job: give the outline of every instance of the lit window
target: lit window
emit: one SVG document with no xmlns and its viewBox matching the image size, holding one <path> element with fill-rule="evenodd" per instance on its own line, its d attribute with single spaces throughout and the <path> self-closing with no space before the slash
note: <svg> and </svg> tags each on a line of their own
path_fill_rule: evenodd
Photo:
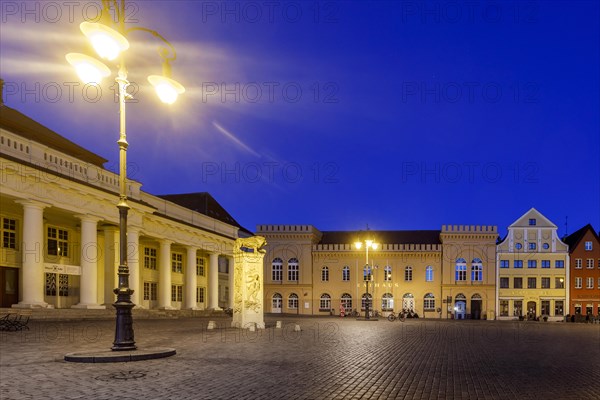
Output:
<svg viewBox="0 0 600 400">
<path fill-rule="evenodd" d="M 555 260 L 555 268 L 564 268 L 564 260 Z"/>
<path fill-rule="evenodd" d="M 382 306 L 381 304 L 382 311 L 389 311 L 393 310 L 393 295 L 390 293 L 384 293 L 382 297 Z"/>
<path fill-rule="evenodd" d="M 537 260 L 528 260 L 528 268 L 537 268 Z"/>
<path fill-rule="evenodd" d="M 564 315 L 564 302 L 561 300 L 556 300 L 555 303 L 555 310 L 554 312 L 555 316 L 560 316 Z"/>
<path fill-rule="evenodd" d="M 466 261 L 465 259 L 461 258 L 460 258 L 456 260 L 455 279 L 457 281 L 466 281 L 467 272 Z"/>
<path fill-rule="evenodd" d="M 500 260 L 500 268 L 509 268 L 509 260 Z"/>
<path fill-rule="evenodd" d="M 472 263 L 471 274 L 471 281 L 482 281 L 482 263 L 481 259 L 477 258 L 475 259 L 474 259 Z"/>
<path fill-rule="evenodd" d="M 550 268 L 550 260 L 542 260 L 541 265 L 542 268 Z"/>
<path fill-rule="evenodd" d="M 523 268 L 523 260 L 514 260 L 514 268 Z"/>
<path fill-rule="evenodd" d="M 183 271 L 183 254 L 181 253 L 171 252 L 172 257 L 171 261 L 172 265 L 172 272 L 178 273 L 182 273 Z"/>
<path fill-rule="evenodd" d="M 157 268 L 157 250 L 154 248 L 145 247 L 144 250 L 144 268 L 156 270 Z"/>
<path fill-rule="evenodd" d="M 432 282 L 434 279 L 434 274 L 433 267 L 431 266 L 427 266 L 426 269 L 426 281 L 428 282 Z"/>
<path fill-rule="evenodd" d="M 283 262 L 281 258 L 275 258 L 272 262 L 272 281 L 282 281 L 282 272 Z"/>
<path fill-rule="evenodd" d="M 564 278 L 562 277 L 556 277 L 555 280 L 555 288 L 560 289 L 564 288 Z"/>
<path fill-rule="evenodd" d="M 591 251 L 593 248 L 592 242 L 590 241 L 586 241 L 585 244 L 585 250 L 587 251 Z"/>
<path fill-rule="evenodd" d="M 65 257 L 68 257 L 68 231 L 61 229 L 53 227 L 48 227 L 47 234 L 47 254 L 50 255 Z"/>
<path fill-rule="evenodd" d="M 384 281 L 391 281 L 392 279 L 392 270 L 391 266 L 385 266 L 384 269 Z"/>
</svg>

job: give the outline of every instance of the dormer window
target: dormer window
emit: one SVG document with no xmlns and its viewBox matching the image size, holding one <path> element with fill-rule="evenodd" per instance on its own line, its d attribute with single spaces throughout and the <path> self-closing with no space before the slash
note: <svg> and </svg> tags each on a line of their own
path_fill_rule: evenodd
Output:
<svg viewBox="0 0 600 400">
<path fill-rule="evenodd" d="M 529 226 L 536 226 L 536 219 L 534 218 L 530 218 L 529 221 Z"/>
</svg>

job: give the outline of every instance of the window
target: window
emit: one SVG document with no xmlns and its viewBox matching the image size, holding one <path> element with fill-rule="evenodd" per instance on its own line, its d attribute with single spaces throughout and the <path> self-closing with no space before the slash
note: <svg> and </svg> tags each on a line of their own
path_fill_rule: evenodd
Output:
<svg viewBox="0 0 600 400">
<path fill-rule="evenodd" d="M 513 316 L 522 316 L 522 310 L 523 306 L 522 304 L 522 300 L 516 300 L 515 299 L 514 304 Z"/>
<path fill-rule="evenodd" d="M 204 287 L 197 287 L 196 290 L 196 302 L 199 303 L 204 303 L 205 301 L 205 295 L 206 291 Z"/>
<path fill-rule="evenodd" d="M 500 277 L 500 288 L 509 288 L 509 278 L 507 277 Z"/>
<path fill-rule="evenodd" d="M 514 268 L 523 268 L 523 260 L 514 260 Z"/>
<path fill-rule="evenodd" d="M 462 258 L 460 258 L 456 260 L 456 264 L 455 279 L 457 281 L 466 281 L 466 274 L 467 276 L 466 267 L 466 260 Z"/>
<path fill-rule="evenodd" d="M 144 300 L 148 300 L 155 301 L 157 300 L 157 283 L 155 282 L 144 282 Z"/>
<path fill-rule="evenodd" d="M 517 289 L 521 289 L 523 288 L 523 284 L 522 277 L 514 277 L 513 284 L 513 288 Z"/>
<path fill-rule="evenodd" d="M 45 276 L 45 292 L 46 296 L 56 296 L 58 291 L 58 296 L 63 297 L 67 297 L 69 294 L 69 280 L 68 275 L 64 274 L 46 273 Z M 58 286 L 56 281 L 58 274 Z"/>
<path fill-rule="evenodd" d="M 577 289 L 581 289 L 582 287 L 582 278 L 580 277 L 576 277 L 575 280 L 575 288 Z"/>
<path fill-rule="evenodd" d="M 556 300 L 555 303 L 555 308 L 554 315 L 556 316 L 560 316 L 564 315 L 564 302 L 561 300 Z"/>
<path fill-rule="evenodd" d="M 471 274 L 471 281 L 482 281 L 482 264 L 481 259 L 477 258 L 475 259 L 474 259 L 472 263 Z"/>
<path fill-rule="evenodd" d="M 341 297 L 341 303 L 345 310 L 351 310 L 352 308 L 352 297 L 350 294 L 346 293 L 344 293 Z"/>
<path fill-rule="evenodd" d="M 321 275 L 321 281 L 325 282 L 328 281 L 329 281 L 329 270 L 327 266 L 325 266 L 322 268 Z"/>
<path fill-rule="evenodd" d="M 182 273 L 183 271 L 183 253 L 180 253 L 172 252 L 171 255 L 172 272 L 178 273 Z"/>
<path fill-rule="evenodd" d="M 372 296 L 369 292 L 369 294 L 366 293 L 362 295 L 361 302 L 361 306 L 362 310 L 365 310 L 365 308 L 367 300 L 368 298 L 370 308 L 372 304 Z"/>
<path fill-rule="evenodd" d="M 536 277 L 528 277 L 527 280 L 527 288 L 530 289 L 535 289 L 536 287 L 536 281 L 537 281 Z"/>
<path fill-rule="evenodd" d="M 47 254 L 50 255 L 65 257 L 68 257 L 68 231 L 61 229 L 53 227 L 48 227 L 47 234 Z"/>
<path fill-rule="evenodd" d="M 392 279 L 392 267 L 388 265 L 384 267 L 384 281 L 391 281 Z"/>
<path fill-rule="evenodd" d="M 591 269 L 595 268 L 594 267 L 594 259 L 590 259 L 592 258 L 586 260 L 586 268 Z"/>
<path fill-rule="evenodd" d="M 550 260 L 542 260 L 541 263 L 541 268 L 550 268 Z"/>
<path fill-rule="evenodd" d="M 528 260 L 528 264 L 527 262 L 528 268 L 537 268 L 537 260 Z"/>
<path fill-rule="evenodd" d="M 593 247 L 592 242 L 590 241 L 586 241 L 585 244 L 585 250 L 588 251 L 592 251 Z"/>
<path fill-rule="evenodd" d="M 521 243 L 517 243 L 516 242 L 515 247 L 517 250 L 521 250 L 522 249 L 522 245 Z"/>
<path fill-rule="evenodd" d="M 288 298 L 288 308 L 291 309 L 298 309 L 298 305 L 299 303 L 298 299 L 298 295 L 294 293 L 292 293 Z"/>
<path fill-rule="evenodd" d="M 272 280 L 275 281 L 282 281 L 282 270 L 283 262 L 281 258 L 275 258 L 272 263 Z"/>
<path fill-rule="evenodd" d="M 411 266 L 407 266 L 406 268 L 405 266 L 405 281 L 412 281 L 413 274 L 412 273 L 413 271 Z"/>
<path fill-rule="evenodd" d="M 536 243 L 532 242 L 529 242 L 528 245 L 528 249 L 531 250 L 536 250 Z"/>
<path fill-rule="evenodd" d="M 196 275 L 199 276 L 205 276 L 205 259 L 201 257 L 197 257 L 196 260 Z"/>
<path fill-rule="evenodd" d="M 432 311 L 435 310 L 435 296 L 431 293 L 427 293 L 424 297 L 424 310 Z"/>
<path fill-rule="evenodd" d="M 157 268 L 157 251 L 155 248 L 145 247 L 144 250 L 144 268 L 156 270 Z"/>
<path fill-rule="evenodd" d="M 529 226 L 536 226 L 536 219 L 534 218 L 530 218 L 529 221 Z"/>
<path fill-rule="evenodd" d="M 550 246 L 549 245 L 548 243 L 544 243 L 543 245 L 543 249 L 548 250 Z"/>
<path fill-rule="evenodd" d="M 541 280 L 541 288 L 546 289 L 550 288 L 550 277 L 542 277 Z"/>
<path fill-rule="evenodd" d="M 555 268 L 564 268 L 564 260 L 555 260 Z"/>
<path fill-rule="evenodd" d="M 297 259 L 295 258 L 291 258 L 288 262 L 288 281 L 298 281 L 299 264 Z"/>
<path fill-rule="evenodd" d="M 342 277 L 343 281 L 350 281 L 350 269 L 348 266 L 344 266 L 343 270 L 342 271 Z"/>
<path fill-rule="evenodd" d="M 326 294 L 322 294 L 320 298 L 320 303 L 319 307 L 320 311 L 330 311 L 331 309 L 331 299 L 330 295 Z"/>
<path fill-rule="evenodd" d="M 556 277 L 555 280 L 555 288 L 560 289 L 564 288 L 564 278 L 560 277 Z"/>
<path fill-rule="evenodd" d="M 10 249 L 16 249 L 16 239 L 17 235 L 16 228 L 16 220 L 8 218 L 2 218 L 2 247 Z"/>
<path fill-rule="evenodd" d="M 500 300 L 500 316 L 508 316 L 509 314 L 509 301 L 507 300 Z"/>
<path fill-rule="evenodd" d="M 177 302 L 181 302 L 183 297 L 183 286 L 181 285 L 172 285 L 171 288 L 171 300 Z"/>
<path fill-rule="evenodd" d="M 587 280 L 586 288 L 589 289 L 593 289 L 594 285 L 594 278 L 592 277 L 587 277 L 586 282 Z"/>
<path fill-rule="evenodd" d="M 541 315 L 549 315 L 550 313 L 550 301 L 548 300 L 542 300 L 541 303 Z"/>
<path fill-rule="evenodd" d="M 582 259 L 575 259 L 575 268 L 577 269 L 581 269 L 582 267 Z"/>
<path fill-rule="evenodd" d="M 426 269 L 426 281 L 428 282 L 432 282 L 434 279 L 434 274 L 433 267 L 431 266 L 427 266 Z"/>
<path fill-rule="evenodd" d="M 392 311 L 393 309 L 393 295 L 390 293 L 384 293 L 382 297 L 382 302 L 381 307 L 382 311 Z"/>
<path fill-rule="evenodd" d="M 509 268 L 509 260 L 500 260 L 500 268 Z"/>
</svg>

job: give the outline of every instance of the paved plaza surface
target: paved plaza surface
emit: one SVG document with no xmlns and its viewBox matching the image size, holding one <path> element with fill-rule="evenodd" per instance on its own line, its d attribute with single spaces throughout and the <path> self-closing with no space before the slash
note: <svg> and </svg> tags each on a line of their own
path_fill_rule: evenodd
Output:
<svg viewBox="0 0 600 400">
<path fill-rule="evenodd" d="M 138 347 L 175 347 L 177 355 L 163 359 L 125 363 L 95 364 L 68 363 L 62 359 L 66 353 L 110 348 L 114 335 L 114 321 L 30 321 L 30 332 L 0 332 L 0 399 L 355 399 L 384 399 L 395 398 L 418 399 L 597 399 L 600 392 L 600 325 L 564 323 L 426 320 L 420 319 L 390 322 L 383 320 L 367 322 L 348 318 L 280 317 L 269 315 L 266 319 L 268 329 L 253 332 L 228 328 L 231 318 L 216 318 L 217 330 L 206 330 L 209 318 L 183 318 L 135 320 L 134 327 Z M 283 322 L 281 330 L 275 327 L 276 319 Z M 301 325 L 301 332 L 294 331 L 295 323 Z"/>
</svg>

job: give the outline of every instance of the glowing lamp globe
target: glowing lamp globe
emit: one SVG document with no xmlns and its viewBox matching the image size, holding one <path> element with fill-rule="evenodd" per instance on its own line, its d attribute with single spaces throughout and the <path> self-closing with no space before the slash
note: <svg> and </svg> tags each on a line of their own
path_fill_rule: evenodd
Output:
<svg viewBox="0 0 600 400">
<path fill-rule="evenodd" d="M 95 59 L 84 54 L 76 53 L 70 53 L 66 55 L 66 59 L 75 69 L 79 77 L 84 83 L 98 85 L 102 80 L 104 78 L 110 75 L 110 71 L 107 66 Z"/>
<path fill-rule="evenodd" d="M 125 37 L 115 30 L 105 25 L 99 23 L 83 22 L 79 25 L 81 30 L 90 41 L 95 50 L 101 58 L 109 60 L 115 60 L 121 52 L 127 50 L 129 47 L 129 43 Z"/>
<path fill-rule="evenodd" d="M 170 78 L 160 75 L 152 75 L 148 77 L 148 81 L 153 85 L 158 96 L 160 100 L 164 103 L 169 104 L 173 104 L 177 99 L 179 94 L 185 93 L 185 88 L 180 84 L 176 81 Z"/>
</svg>

